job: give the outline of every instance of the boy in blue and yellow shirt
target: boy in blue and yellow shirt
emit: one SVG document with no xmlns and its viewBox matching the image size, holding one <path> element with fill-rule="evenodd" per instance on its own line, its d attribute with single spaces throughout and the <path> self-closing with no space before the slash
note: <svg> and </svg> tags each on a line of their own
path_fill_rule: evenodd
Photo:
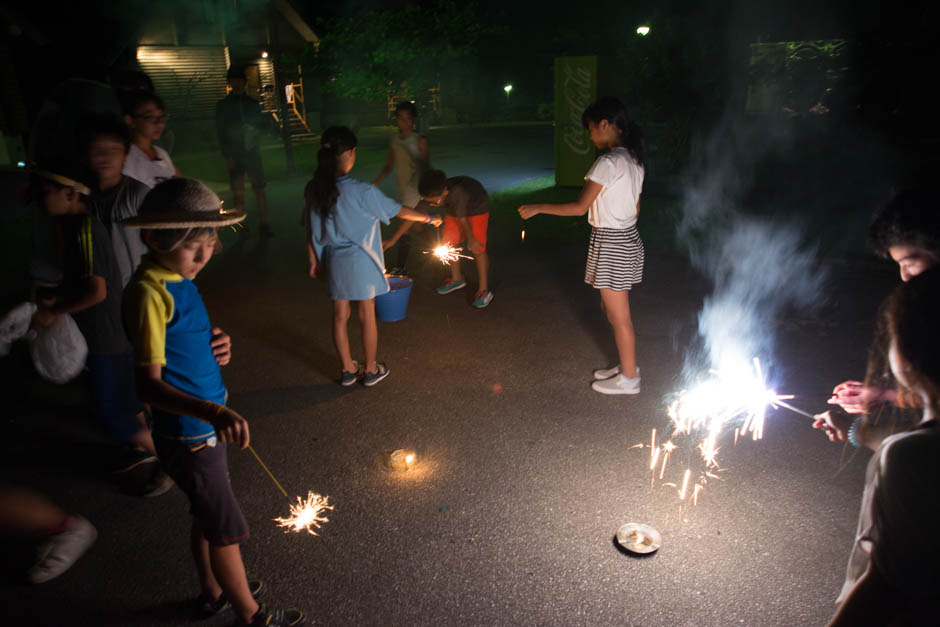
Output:
<svg viewBox="0 0 940 627">
<path fill-rule="evenodd" d="M 140 399 L 152 406 L 154 444 L 163 467 L 188 497 L 193 518 L 191 546 L 201 584 L 201 612 L 213 616 L 231 604 L 239 618 L 236 624 L 282 626 L 302 625 L 305 616 L 299 610 L 273 610 L 255 601 L 262 588 L 261 582 L 248 582 L 238 545 L 250 534 L 229 482 L 225 444 L 234 443 L 245 449 L 249 443 L 248 421 L 225 405 L 227 394 L 219 369 L 231 359 L 231 340 L 224 332 L 211 326 L 205 306 L 193 281 L 219 247 L 217 228 L 243 221 L 244 211 L 222 211 L 219 197 L 199 181 L 177 178 L 159 183 L 145 198 L 137 216 L 121 222 L 126 226 L 142 228 L 142 239 L 149 251 L 125 290 L 123 308 L 125 325 L 134 349 L 134 362 Z"/>
</svg>

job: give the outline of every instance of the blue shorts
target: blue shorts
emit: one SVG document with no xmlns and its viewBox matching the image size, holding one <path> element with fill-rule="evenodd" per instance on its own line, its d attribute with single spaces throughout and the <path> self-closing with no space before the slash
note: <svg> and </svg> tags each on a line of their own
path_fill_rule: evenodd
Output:
<svg viewBox="0 0 940 627">
<path fill-rule="evenodd" d="M 86 364 L 89 371 L 93 411 L 96 417 L 109 434 L 122 442 L 129 442 L 135 434 L 145 426 L 136 418 L 144 409 L 137 396 L 131 349 L 128 347 L 123 353 L 116 355 L 89 355 Z"/>
</svg>

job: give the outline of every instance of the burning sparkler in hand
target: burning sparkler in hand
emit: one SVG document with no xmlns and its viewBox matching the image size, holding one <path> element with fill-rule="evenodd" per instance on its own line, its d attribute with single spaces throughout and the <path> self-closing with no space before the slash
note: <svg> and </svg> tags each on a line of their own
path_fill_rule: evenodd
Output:
<svg viewBox="0 0 940 627">
<path fill-rule="evenodd" d="M 309 534 L 318 535 L 312 527 L 320 528 L 323 523 L 328 522 L 328 518 L 322 514 L 327 510 L 333 510 L 333 506 L 328 504 L 328 498 L 309 491 L 305 501 L 298 496 L 296 505 L 290 504 L 290 516 L 274 519 L 278 526 L 287 528 L 286 532 L 291 531 L 298 532 L 306 530 Z"/>
<path fill-rule="evenodd" d="M 437 246 L 432 251 L 423 251 L 427 254 L 432 254 L 440 260 L 444 265 L 448 265 L 452 262 L 458 261 L 461 258 L 471 259 L 474 257 L 461 254 L 462 248 L 450 246 L 449 244 L 442 244 Z"/>
<path fill-rule="evenodd" d="M 719 466 L 717 460 L 719 437 L 734 424 L 735 444 L 739 436 L 750 434 L 753 440 L 762 439 L 767 408 L 782 407 L 806 416 L 811 415 L 786 403 L 794 395 L 782 395 L 767 387 L 759 359 L 753 358 L 753 368 L 742 365 L 720 371 L 712 370 L 710 378 L 687 390 L 680 391 L 677 399 L 668 406 L 668 413 L 672 421 L 673 431 L 669 440 L 657 445 L 655 428 L 649 444 L 650 454 L 651 489 L 658 469 L 659 480 L 663 478 L 671 454 L 677 447 L 673 440 L 686 436 L 701 436 L 696 447 L 704 463 L 704 468 L 690 490 L 692 470 L 686 467 L 679 484 L 666 483 L 677 488 L 680 501 L 690 496 L 694 504 L 709 478 L 718 479 Z"/>
</svg>

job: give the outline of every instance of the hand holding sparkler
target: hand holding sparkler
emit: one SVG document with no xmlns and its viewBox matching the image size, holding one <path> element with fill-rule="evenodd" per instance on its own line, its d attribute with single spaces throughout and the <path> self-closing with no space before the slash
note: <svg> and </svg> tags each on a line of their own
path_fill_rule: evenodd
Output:
<svg viewBox="0 0 940 627">
<path fill-rule="evenodd" d="M 834 412 L 830 410 L 816 415 L 812 425 L 814 429 L 821 429 L 824 431 L 831 442 L 837 442 L 841 443 L 847 440 L 849 430 L 854 420 L 852 416 L 838 412 Z"/>
<path fill-rule="evenodd" d="M 230 408 L 210 401 L 206 401 L 202 404 L 208 411 L 204 419 L 211 423 L 215 429 L 218 439 L 223 443 L 231 443 L 238 444 L 241 449 L 248 448 L 250 441 L 250 433 L 247 420 Z"/>
<path fill-rule="evenodd" d="M 521 205 L 518 210 L 519 214 L 524 220 L 528 220 L 538 214 L 539 212 L 536 205 Z"/>
<path fill-rule="evenodd" d="M 881 388 L 867 386 L 859 381 L 850 380 L 839 384 L 833 390 L 832 397 L 828 400 L 829 404 L 839 405 L 846 412 L 852 414 L 867 413 L 871 406 L 886 402 L 894 401 L 890 392 Z"/>
</svg>

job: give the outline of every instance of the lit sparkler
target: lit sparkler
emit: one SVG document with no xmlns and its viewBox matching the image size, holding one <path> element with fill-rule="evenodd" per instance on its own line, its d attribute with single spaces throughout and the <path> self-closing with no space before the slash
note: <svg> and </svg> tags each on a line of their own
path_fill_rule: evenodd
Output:
<svg viewBox="0 0 940 627">
<path fill-rule="evenodd" d="M 290 516 L 275 518 L 274 521 L 278 523 L 278 526 L 288 528 L 285 532 L 292 531 L 296 532 L 305 531 L 312 535 L 318 535 L 312 527 L 320 528 L 323 523 L 328 522 L 328 518 L 323 513 L 327 510 L 333 510 L 333 506 L 328 504 L 328 498 L 309 491 L 305 501 L 298 496 L 296 505 L 290 504 Z"/>
<path fill-rule="evenodd" d="M 318 535 L 311 527 L 321 528 L 321 524 L 329 520 L 321 514 L 326 510 L 333 510 L 333 506 L 328 504 L 328 497 L 309 492 L 305 501 L 298 496 L 296 505 L 290 504 L 290 516 L 272 519 L 281 527 L 286 527 L 290 530 L 297 532 L 304 530 L 313 535 Z M 284 496 L 289 499 L 288 494 L 267 466 L 253 448 L 249 444 L 248 449 Z"/>
<path fill-rule="evenodd" d="M 656 429 L 652 430 L 650 442 L 650 457 L 651 489 L 655 483 L 657 466 L 659 466 L 658 479 L 663 479 L 672 451 L 678 447 L 673 441 L 677 438 L 702 434 L 697 444 L 704 466 L 691 488 L 691 503 L 697 504 L 699 495 L 709 478 L 720 479 L 716 473 L 721 471 L 717 459 L 720 448 L 717 441 L 734 422 L 734 443 L 749 434 L 754 441 L 762 438 L 767 409 L 782 407 L 806 416 L 812 415 L 787 403 L 794 395 L 782 395 L 767 387 L 759 359 L 753 358 L 753 367 L 739 367 L 733 370 L 711 371 L 711 377 L 688 390 L 680 391 L 677 399 L 668 406 L 668 413 L 672 421 L 673 431 L 670 439 L 658 445 Z M 688 467 L 684 471 L 680 485 L 671 482 L 663 484 L 677 489 L 680 500 L 685 501 L 689 493 L 694 471 Z"/>
<path fill-rule="evenodd" d="M 440 244 L 430 251 L 423 251 L 427 254 L 432 254 L 440 260 L 444 265 L 448 265 L 453 262 L 457 261 L 461 258 L 471 259 L 474 257 L 461 254 L 462 248 L 450 246 L 449 244 Z"/>
</svg>

